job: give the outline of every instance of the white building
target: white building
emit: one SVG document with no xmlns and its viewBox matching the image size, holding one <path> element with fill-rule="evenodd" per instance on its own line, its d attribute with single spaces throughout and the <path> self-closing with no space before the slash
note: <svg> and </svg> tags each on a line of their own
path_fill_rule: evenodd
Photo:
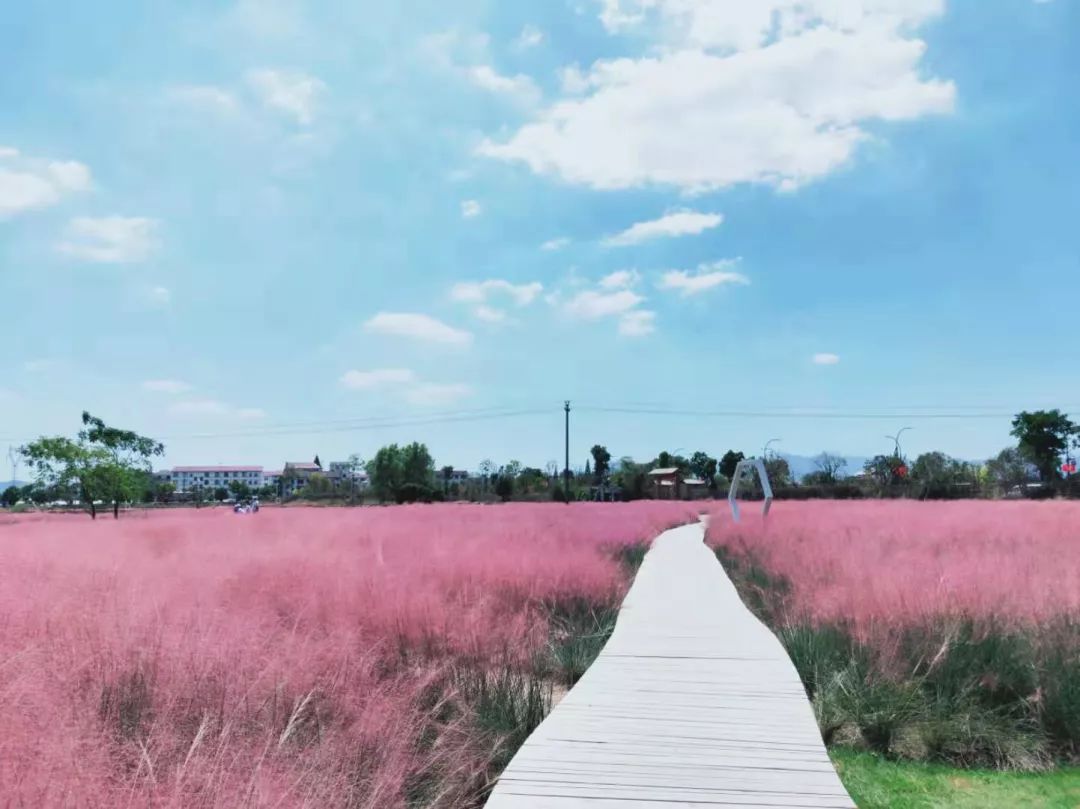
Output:
<svg viewBox="0 0 1080 809">
<path fill-rule="evenodd" d="M 261 466 L 184 466 L 171 469 L 170 481 L 176 488 L 177 493 L 187 493 L 196 489 L 211 490 L 219 488 L 228 488 L 233 481 L 239 481 L 254 490 L 263 487 L 263 470 Z"/>
<path fill-rule="evenodd" d="M 343 462 L 330 462 L 327 477 L 336 484 L 347 485 L 350 483 L 350 476 L 358 491 L 367 487 L 369 483 L 369 479 L 365 470 L 361 466 L 353 470 L 349 462 L 345 461 Z"/>
</svg>

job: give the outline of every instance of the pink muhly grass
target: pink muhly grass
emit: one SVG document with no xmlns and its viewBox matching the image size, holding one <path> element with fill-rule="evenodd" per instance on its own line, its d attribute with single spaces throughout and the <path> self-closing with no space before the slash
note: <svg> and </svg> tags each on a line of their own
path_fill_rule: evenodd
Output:
<svg viewBox="0 0 1080 809">
<path fill-rule="evenodd" d="M 878 627 L 884 630 L 945 618 L 970 618 L 1008 624 L 1041 624 L 1080 613 L 1080 502 L 925 502 L 899 501 L 853 501 L 776 502 L 766 522 L 748 509 L 738 525 L 724 509 L 715 507 L 708 531 L 708 542 L 738 551 L 748 549 L 767 570 L 788 580 L 792 588 L 783 605 L 783 618 L 788 621 L 845 622 L 864 636 Z"/>
<path fill-rule="evenodd" d="M 451 710 L 453 665 L 527 667 L 549 640 L 545 602 L 576 598 L 616 605 L 628 585 L 610 548 L 645 539 L 696 514 L 686 503 L 607 504 L 476 506 L 450 505 L 352 509 L 267 509 L 248 517 L 210 508 L 127 515 L 118 522 L 65 515 L 13 517 L 0 524 L 0 794 L 14 805 L 102 807 L 346 806 L 361 809 L 396 809 L 421 787 L 427 806 L 467 807 L 482 787 L 492 753 L 460 710 Z"/>
</svg>

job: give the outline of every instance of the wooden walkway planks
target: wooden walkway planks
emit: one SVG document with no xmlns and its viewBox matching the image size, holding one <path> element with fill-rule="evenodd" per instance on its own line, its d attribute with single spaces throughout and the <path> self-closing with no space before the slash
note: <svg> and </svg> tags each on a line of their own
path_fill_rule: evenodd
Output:
<svg viewBox="0 0 1080 809">
<path fill-rule="evenodd" d="M 703 525 L 687 525 L 664 533 L 654 542 L 621 609 L 615 631 L 597 661 L 526 742 L 501 777 L 488 802 L 487 809 L 668 809 L 672 807 L 804 807 L 810 809 L 854 807 L 828 758 L 810 706 L 795 669 L 777 638 L 746 609 L 713 553 L 703 544 Z"/>
</svg>

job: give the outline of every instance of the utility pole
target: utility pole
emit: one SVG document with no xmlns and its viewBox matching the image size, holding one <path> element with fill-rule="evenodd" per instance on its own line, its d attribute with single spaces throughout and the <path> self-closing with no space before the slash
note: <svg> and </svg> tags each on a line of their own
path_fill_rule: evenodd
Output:
<svg viewBox="0 0 1080 809">
<path fill-rule="evenodd" d="M 14 446 L 9 446 L 8 456 L 12 471 L 12 481 L 13 485 L 18 479 L 18 463 L 20 455 Z"/>
<path fill-rule="evenodd" d="M 570 501 L 570 480 L 569 457 L 569 417 L 571 409 L 570 401 L 566 400 L 564 404 L 565 420 L 565 456 L 564 479 L 564 500 L 567 505 Z"/>
</svg>

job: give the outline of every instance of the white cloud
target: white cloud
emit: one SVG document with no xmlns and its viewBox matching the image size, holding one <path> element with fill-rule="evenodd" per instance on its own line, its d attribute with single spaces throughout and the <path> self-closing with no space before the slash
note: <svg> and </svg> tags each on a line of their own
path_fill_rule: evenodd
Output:
<svg viewBox="0 0 1080 809">
<path fill-rule="evenodd" d="M 545 242 L 541 245 L 541 249 L 547 251 L 555 251 L 563 249 L 572 242 L 569 238 L 562 237 L 549 240 Z"/>
<path fill-rule="evenodd" d="M 479 305 L 473 309 L 473 313 L 476 318 L 485 322 L 496 324 L 506 323 L 507 319 L 507 315 L 505 311 L 485 305 Z"/>
<path fill-rule="evenodd" d="M 665 237 L 677 237 L 687 235 L 696 235 L 720 225 L 723 221 L 722 214 L 703 213 L 687 210 L 671 212 L 655 220 L 637 223 L 620 233 L 605 239 L 603 243 L 608 246 L 627 246 L 639 244 L 645 241 Z"/>
<path fill-rule="evenodd" d="M 518 48 L 523 49 L 531 48 L 536 46 L 543 42 L 544 38 L 543 32 L 533 24 L 526 24 L 523 28 L 515 43 Z"/>
<path fill-rule="evenodd" d="M 492 296 L 501 295 L 509 296 L 517 306 L 526 306 L 532 303 L 544 289 L 540 282 L 533 282 L 522 284 L 515 284 L 502 279 L 491 279 L 480 282 L 462 282 L 455 285 L 451 291 L 451 298 L 456 301 L 470 303 L 483 303 L 489 300 Z"/>
<path fill-rule="evenodd" d="M 455 345 L 468 345 L 474 337 L 470 332 L 455 328 L 425 314 L 379 312 L 365 323 L 364 327 L 368 332 L 405 337 L 417 340 Z"/>
<path fill-rule="evenodd" d="M 622 314 L 634 308 L 645 299 L 641 296 L 629 290 L 623 290 L 608 292 L 601 292 L 594 290 L 585 290 L 577 294 L 564 304 L 563 310 L 573 317 L 584 319 L 596 319 L 608 316 Z"/>
<path fill-rule="evenodd" d="M 175 416 L 190 418 L 209 418 L 227 419 L 241 421 L 253 421 L 262 419 L 266 417 L 266 412 L 260 408 L 246 407 L 236 407 L 220 400 L 208 398 L 201 399 L 189 399 L 173 403 L 168 407 L 167 412 Z"/>
<path fill-rule="evenodd" d="M 236 112 L 239 106 L 235 97 L 229 92 L 215 85 L 178 85 L 167 89 L 168 98 L 178 103 L 201 109 L 209 110 L 221 114 L 231 114 Z"/>
<path fill-rule="evenodd" d="M 640 274 L 635 270 L 620 270 L 611 273 L 603 278 L 599 283 L 600 288 L 608 290 L 626 288 L 634 286 L 640 281 Z"/>
<path fill-rule="evenodd" d="M 65 239 L 57 245 L 57 249 L 68 255 L 89 261 L 103 263 L 130 263 L 144 260 L 156 250 L 158 224 L 153 218 L 110 216 L 101 218 L 81 217 L 72 218 L 67 227 Z"/>
<path fill-rule="evenodd" d="M 922 60 L 927 46 L 914 33 L 918 26 L 942 12 L 944 0 L 762 0 L 750 4 L 707 0 L 606 0 L 601 18 L 613 32 L 636 26 L 654 36 L 641 57 L 599 60 L 580 81 L 570 73 L 570 86 L 585 96 L 558 99 L 505 140 L 482 142 L 479 153 L 496 159 L 526 163 L 534 172 L 605 190 L 657 184 L 673 186 L 692 194 L 742 183 L 759 183 L 790 190 L 825 176 L 849 162 L 860 144 L 869 139 L 868 122 L 911 120 L 952 111 L 956 92 L 953 82 L 928 76 Z"/>
<path fill-rule="evenodd" d="M 833 353 L 815 353 L 812 358 L 812 363 L 819 365 L 837 365 L 840 361 L 840 357 Z"/>
<path fill-rule="evenodd" d="M 298 71 L 286 71 L 271 69 L 250 70 L 246 77 L 249 85 L 259 97 L 263 104 L 271 108 L 287 114 L 296 120 L 298 124 L 306 126 L 313 122 L 317 106 L 326 89 L 326 85 L 318 78 Z"/>
<path fill-rule="evenodd" d="M 470 219 L 479 216 L 482 211 L 482 205 L 476 200 L 463 200 L 460 205 L 462 218 Z"/>
<path fill-rule="evenodd" d="M 645 336 L 655 331 L 655 313 L 648 310 L 635 310 L 626 313 L 620 318 L 618 333 L 622 336 L 634 337 Z"/>
<path fill-rule="evenodd" d="M 88 167 L 76 161 L 58 161 L 25 157 L 16 149 L 9 147 L 0 147 L 0 160 L 5 161 L 0 167 L 0 219 L 28 211 L 51 207 L 70 194 L 87 190 L 91 185 L 91 174 Z"/>
<path fill-rule="evenodd" d="M 218 400 L 212 399 L 192 399 L 179 402 L 170 405 L 169 412 L 174 415 L 185 416 L 222 416 L 228 414 L 231 410 L 230 406 Z"/>
<path fill-rule="evenodd" d="M 539 101 L 540 95 L 540 90 L 531 78 L 523 74 L 518 74 L 514 76 L 507 76 L 500 74 L 488 65 L 477 65 L 467 69 L 467 74 L 471 82 L 478 87 L 492 93 L 506 96 L 527 104 L 533 104 Z"/>
<path fill-rule="evenodd" d="M 188 383 L 182 381 L 171 379 L 162 379 L 160 380 L 147 380 L 142 383 L 142 388 L 147 391 L 154 392 L 172 394 L 177 394 L 184 393 L 192 389 Z"/>
<path fill-rule="evenodd" d="M 658 284 L 659 289 L 679 291 L 685 297 L 699 294 L 716 287 L 726 285 L 748 285 L 751 281 L 744 275 L 730 268 L 738 265 L 738 260 L 724 260 L 699 266 L 696 272 L 692 273 L 682 270 L 672 270 L 664 273 Z"/>
<path fill-rule="evenodd" d="M 423 406 L 444 405 L 451 404 L 470 395 L 472 391 L 471 387 L 465 384 L 457 383 L 442 384 L 436 383 L 420 383 L 406 392 L 405 397 L 409 403 Z"/>
<path fill-rule="evenodd" d="M 559 75 L 560 85 L 563 93 L 567 95 L 574 96 L 582 94 L 588 90 L 590 86 L 589 78 L 581 70 L 577 64 L 565 67 L 559 71 Z"/>
<path fill-rule="evenodd" d="M 372 390 L 409 384 L 416 380 L 416 375 L 411 369 L 393 368 L 391 369 L 380 369 L 367 371 L 351 370 L 343 374 L 339 381 L 343 387 L 353 390 Z"/>
</svg>

